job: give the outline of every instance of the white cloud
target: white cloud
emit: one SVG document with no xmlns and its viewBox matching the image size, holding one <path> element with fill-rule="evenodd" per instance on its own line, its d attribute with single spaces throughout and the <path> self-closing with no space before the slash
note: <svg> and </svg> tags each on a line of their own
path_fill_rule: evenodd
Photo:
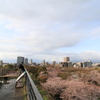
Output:
<svg viewBox="0 0 100 100">
<path fill-rule="evenodd" d="M 64 1 L 58 0 L 28 0 L 16 0 L 18 1 L 10 0 L 0 0 L 0 26 L 2 30 L 0 32 L 0 42 L 2 47 L 0 50 L 1 51 L 3 55 L 4 53 L 2 52 L 6 52 L 10 54 L 14 53 L 24 55 L 31 57 L 33 57 L 32 55 L 36 54 L 40 54 L 42 56 L 35 57 L 39 59 L 40 58 L 41 60 L 43 56 L 44 57 L 49 60 L 55 59 L 59 60 L 59 57 L 65 56 L 63 55 L 59 55 L 58 53 L 58 56 L 54 54 L 60 48 L 64 48 L 64 47 L 68 48 L 73 47 L 85 40 L 87 38 L 96 38 L 99 36 L 99 32 L 100 26 L 96 23 L 100 23 L 99 3 L 100 1 L 98 0 L 96 1 L 92 0 L 62 0 Z M 74 55 L 69 55 L 73 58 L 77 57 L 76 59 L 79 57 L 81 60 L 81 56 L 79 56 L 77 56 L 73 54 Z M 85 59 L 89 59 L 90 58 L 85 58 L 86 53 L 84 57 L 83 55 L 82 58 L 83 60 Z M 74 50 L 71 50 L 70 52 L 73 52 L 77 54 Z M 93 55 L 94 57 L 94 53 L 91 51 Z M 88 56 L 89 52 L 87 52 Z M 78 55 L 82 55 L 83 54 L 80 54 Z M 50 55 L 47 54 L 51 53 L 50 54 Z M 13 52 L 11 53 L 8 52 Z M 96 55 L 97 57 L 97 52 Z"/>
</svg>

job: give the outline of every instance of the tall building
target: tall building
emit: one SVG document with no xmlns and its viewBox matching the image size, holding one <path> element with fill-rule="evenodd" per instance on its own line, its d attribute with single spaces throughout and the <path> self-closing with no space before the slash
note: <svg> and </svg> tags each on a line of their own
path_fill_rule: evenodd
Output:
<svg viewBox="0 0 100 100">
<path fill-rule="evenodd" d="M 70 61 L 70 57 L 64 57 L 64 62 L 69 62 Z"/>
<path fill-rule="evenodd" d="M 28 65 L 28 58 L 25 58 L 25 65 Z"/>
<path fill-rule="evenodd" d="M 20 57 L 22 56 L 18 57 L 17 58 L 17 65 L 19 65 L 22 61 L 24 65 L 24 57 Z"/>
<path fill-rule="evenodd" d="M 45 66 L 45 60 L 42 61 L 43 66 Z"/>
<path fill-rule="evenodd" d="M 33 64 L 32 58 L 30 61 L 30 64 Z"/>
</svg>

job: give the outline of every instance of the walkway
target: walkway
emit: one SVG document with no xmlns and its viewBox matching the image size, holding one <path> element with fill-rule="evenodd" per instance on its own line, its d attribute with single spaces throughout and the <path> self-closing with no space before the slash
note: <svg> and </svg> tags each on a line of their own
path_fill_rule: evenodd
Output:
<svg viewBox="0 0 100 100">
<path fill-rule="evenodd" d="M 7 80 L 8 84 L 4 84 L 4 82 L 1 86 L 0 84 L 0 100 L 25 100 L 23 99 L 27 96 L 25 95 L 24 94 L 24 87 L 22 88 L 15 88 L 15 80 L 17 79 L 10 79 L 8 82 Z M 13 74 L 13 76 L 17 76 L 15 75 Z"/>
</svg>

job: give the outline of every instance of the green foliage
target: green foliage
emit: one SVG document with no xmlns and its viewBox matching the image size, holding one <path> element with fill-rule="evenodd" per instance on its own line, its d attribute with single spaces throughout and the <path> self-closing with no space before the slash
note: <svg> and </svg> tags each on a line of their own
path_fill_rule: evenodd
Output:
<svg viewBox="0 0 100 100">
<path fill-rule="evenodd" d="M 82 77 L 83 74 L 87 75 L 89 73 L 91 73 L 89 72 L 93 69 L 89 68 L 91 69 L 80 68 L 68 67 L 64 67 L 66 68 L 62 68 L 60 73 L 58 73 L 58 77 L 61 77 L 63 79 L 69 79 L 71 75 L 79 75 L 77 76 Z"/>
<path fill-rule="evenodd" d="M 100 97 L 97 99 L 100 100 Z"/>
<path fill-rule="evenodd" d="M 49 94 L 48 93 L 45 89 L 40 86 L 42 85 L 38 85 L 37 87 L 39 91 L 43 98 L 43 100 L 51 100 L 49 98 Z"/>
<path fill-rule="evenodd" d="M 40 85 L 40 84 L 39 80 L 35 79 L 33 80 L 35 84 L 36 85 Z"/>
<path fill-rule="evenodd" d="M 95 70 L 98 70 L 99 74 L 100 72 L 100 67 L 96 67 Z"/>
<path fill-rule="evenodd" d="M 46 67 L 44 65 L 43 67 L 39 67 L 38 72 L 39 73 L 42 71 L 47 71 Z"/>
<path fill-rule="evenodd" d="M 65 67 L 64 71 L 67 72 L 71 73 L 71 72 L 84 71 L 86 69 L 80 68 L 69 67 Z"/>
<path fill-rule="evenodd" d="M 33 74 L 36 79 L 39 74 L 38 71 L 38 67 L 36 66 L 29 66 L 25 68 L 29 71 L 28 72 Z"/>
<path fill-rule="evenodd" d="M 58 77 L 61 77 L 63 79 L 67 79 L 71 74 L 67 72 L 61 72 L 63 73 L 58 73 Z"/>
<path fill-rule="evenodd" d="M 41 89 L 38 91 L 42 94 L 40 95 L 47 95 L 47 92 L 45 90 Z"/>
<path fill-rule="evenodd" d="M 45 66 L 25 66 L 25 67 L 28 71 L 30 73 L 31 77 L 33 80 L 35 84 L 43 98 L 43 100 L 50 100 L 48 94 L 46 90 L 44 89 L 43 88 L 40 84 L 41 81 L 42 83 L 46 82 L 47 78 L 46 74 L 48 74 L 47 70 Z M 39 73 L 43 72 L 42 73 L 42 74 Z"/>
<path fill-rule="evenodd" d="M 44 95 L 46 96 L 43 96 L 43 100 L 50 100 L 48 96 Z"/>
<path fill-rule="evenodd" d="M 44 71 L 43 74 L 48 74 L 48 72 L 46 71 Z"/>
<path fill-rule="evenodd" d="M 28 66 L 27 68 L 28 72 L 32 73 L 33 74 L 37 72 L 38 71 L 38 67 L 36 66 Z"/>
<path fill-rule="evenodd" d="M 3 67 L 5 68 L 15 68 L 15 66 L 11 64 L 8 64 Z"/>
<path fill-rule="evenodd" d="M 43 66 L 26 66 L 26 68 L 28 71 L 28 72 L 33 74 L 36 79 L 39 75 L 41 71 L 42 72 L 43 70 L 44 73 L 48 73 L 46 72 L 47 70 L 45 66 L 41 67 Z"/>
</svg>

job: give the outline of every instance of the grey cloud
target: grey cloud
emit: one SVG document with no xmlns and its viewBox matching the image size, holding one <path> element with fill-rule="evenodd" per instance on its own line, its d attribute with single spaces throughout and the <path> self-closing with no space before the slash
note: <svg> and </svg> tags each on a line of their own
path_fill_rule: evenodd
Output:
<svg viewBox="0 0 100 100">
<path fill-rule="evenodd" d="M 56 52 L 51 55 L 47 54 L 43 53 L 45 54 L 41 53 L 43 54 L 34 54 L 32 55 L 33 59 L 39 59 L 41 62 L 44 58 L 46 61 L 52 61 L 63 62 L 64 61 L 64 57 L 70 57 L 70 61 L 73 62 L 81 62 L 86 61 L 99 62 L 100 56 L 100 52 L 92 51 L 85 51 L 83 52 L 78 53 L 74 52 L 62 53 Z"/>
<path fill-rule="evenodd" d="M 69 1 L 73 3 L 68 3 L 70 2 L 65 0 L 63 1 L 58 0 L 56 1 L 57 0 L 51 1 L 53 0 L 49 1 L 45 0 L 41 1 L 37 0 L 39 1 L 34 1 L 20 0 L 22 1 L 17 0 L 17 2 L 12 0 L 7 1 L 7 0 L 4 1 L 1 1 L 0 10 L 1 13 L 6 15 L 7 16 L 18 18 L 25 19 L 25 20 L 29 18 L 31 19 L 35 18 L 33 19 L 37 19 L 41 20 L 40 19 L 44 21 L 47 20 L 56 21 L 54 20 L 60 21 L 64 21 L 62 22 L 66 21 L 70 20 L 70 21 L 74 19 L 78 19 L 76 18 L 79 17 L 79 16 L 83 18 L 83 16 L 88 18 L 91 16 L 92 18 L 93 14 L 91 12 L 90 14 L 91 10 L 94 14 L 95 13 L 99 14 L 97 9 L 97 8 L 96 6 L 94 10 L 92 7 L 93 7 L 91 4 L 91 7 L 85 4 L 83 4 L 82 3 L 86 1 L 87 0 L 80 0 L 82 1 L 76 0 L 71 0 Z M 81 12 L 87 12 L 88 14 L 88 9 L 90 9 L 88 15 L 90 16 L 83 15 L 82 14 L 80 15 Z M 75 4 L 72 2 L 79 2 L 81 3 L 81 5 L 79 4 Z M 90 0 L 88 0 L 89 3 Z"/>
<path fill-rule="evenodd" d="M 72 47 L 76 45 L 86 38 L 93 37 L 96 35 L 99 36 L 99 32 L 100 28 L 99 29 L 99 24 L 97 26 L 90 23 L 94 23 L 96 21 L 99 23 L 100 21 L 99 5 L 99 1 L 92 0 L 62 0 L 64 1 L 58 0 L 16 0 L 18 1 L 12 0 L 0 0 L 0 19 L 4 21 L 4 28 L 9 30 L 13 30 L 15 32 L 13 34 L 9 34 L 13 37 L 11 38 L 6 37 L 6 40 L 0 40 L 1 43 L 12 45 L 16 45 L 11 47 L 16 49 L 12 50 L 14 52 L 21 53 L 20 52 L 25 55 L 25 53 L 28 55 L 30 51 L 32 54 L 37 53 L 45 53 L 45 51 L 47 55 L 49 53 L 52 55 L 57 49 L 65 47 Z M 80 56 L 74 56 L 81 59 L 80 54 L 78 55 Z M 50 54 L 48 57 L 49 61 L 51 59 Z M 89 30 L 93 27 L 92 31 Z M 4 49 L 7 49 L 5 46 Z M 10 52 L 11 50 L 8 49 Z"/>
</svg>

